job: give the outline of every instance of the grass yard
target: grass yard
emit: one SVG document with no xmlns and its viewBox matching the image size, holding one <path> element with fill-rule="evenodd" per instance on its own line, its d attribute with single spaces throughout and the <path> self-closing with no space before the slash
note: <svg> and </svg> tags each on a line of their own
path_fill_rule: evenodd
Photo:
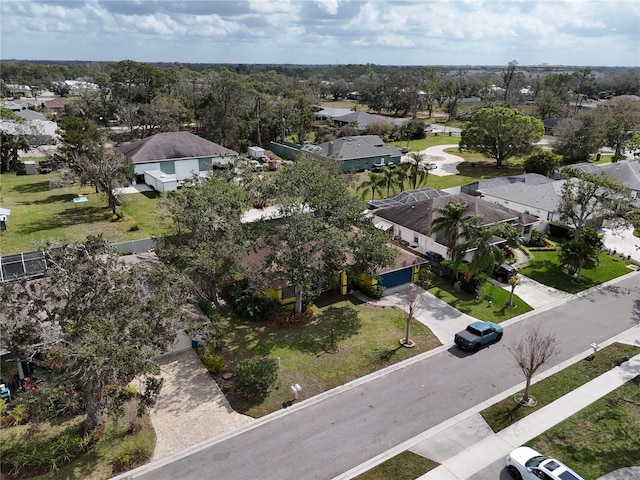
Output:
<svg viewBox="0 0 640 480">
<path fill-rule="evenodd" d="M 530 306 L 515 294 L 513 298 L 516 307 L 505 307 L 511 293 L 488 280 L 483 286 L 479 298 L 469 293 L 462 291 L 456 291 L 450 283 L 440 277 L 434 276 L 429 282 L 428 291 L 461 312 L 481 320 L 499 323 L 532 310 Z M 493 303 L 489 305 L 488 299 Z"/>
<path fill-rule="evenodd" d="M 526 444 L 545 454 L 557 457 L 587 479 L 595 479 L 620 468 L 640 465 L 640 376 L 635 378 L 549 430 Z"/>
<path fill-rule="evenodd" d="M 14 449 L 25 450 L 29 443 L 39 442 L 52 443 L 51 440 L 66 430 L 80 427 L 86 416 L 65 418 L 50 422 L 39 423 L 36 432 L 30 424 L 0 429 L 0 442 L 2 446 L 2 468 L 3 478 L 10 480 L 16 478 L 55 479 L 101 480 L 110 478 L 116 474 L 146 463 L 151 457 L 155 448 L 156 436 L 148 416 L 137 418 L 135 405 L 130 403 L 126 406 L 125 417 L 116 425 L 106 416 L 104 433 L 87 453 L 66 465 L 58 467 L 55 471 L 47 473 L 32 467 L 21 472 L 17 475 L 9 474 L 8 457 L 9 451 Z M 36 454 L 31 455 L 28 461 L 30 465 L 48 465 L 52 456 L 45 447 L 41 447 Z"/>
<path fill-rule="evenodd" d="M 436 468 L 439 464 L 429 459 L 413 453 L 409 451 L 405 451 L 380 464 L 355 478 L 355 480 L 413 480 Z"/>
<path fill-rule="evenodd" d="M 218 380 L 222 389 L 226 393 L 233 408 L 237 411 L 255 417 L 259 417 L 283 408 L 293 398 L 288 386 L 298 382 L 303 388 L 301 399 L 310 397 L 441 345 L 429 329 L 415 321 L 412 322 L 410 338 L 416 342 L 416 347 L 409 349 L 400 346 L 399 341 L 405 335 L 405 323 L 402 311 L 392 308 L 378 308 L 362 303 L 354 297 L 326 295 L 319 298 L 314 309 L 315 314 L 310 323 L 299 327 L 285 328 L 274 327 L 267 324 L 230 318 L 224 337 L 224 344 L 222 354 L 227 362 L 227 371 L 239 362 L 251 358 L 280 357 L 281 363 L 276 387 L 262 400 L 250 400 L 233 394 L 223 380 Z M 331 330 L 334 329 L 336 352 L 331 351 Z"/>
<path fill-rule="evenodd" d="M 415 140 L 410 140 L 408 147 L 410 152 L 419 152 L 431 147 L 441 145 L 448 145 L 457 144 L 461 141 L 459 137 L 451 137 L 444 135 L 439 135 L 429 134 L 426 138 Z M 385 144 L 389 146 L 394 146 L 401 149 L 407 147 L 407 141 L 393 141 Z"/>
<path fill-rule="evenodd" d="M 49 241 L 68 242 L 85 239 L 88 235 L 103 234 L 109 241 L 114 242 L 144 238 L 161 234 L 167 225 L 157 211 L 158 193 L 152 192 L 120 196 L 122 206 L 117 209 L 124 214 L 124 219 L 112 221 L 112 216 L 104 194 L 97 194 L 92 186 L 82 186 L 78 183 L 58 188 L 50 188 L 51 183 L 61 180 L 57 173 L 43 175 L 19 176 L 12 174 L 1 174 L 0 205 L 11 210 L 7 230 L 1 233 L 0 254 L 16 253 L 31 250 Z M 86 202 L 76 203 L 72 200 L 80 195 L 86 197 Z"/>
<path fill-rule="evenodd" d="M 632 271 L 626 266 L 634 262 L 604 253 L 599 254 L 600 264 L 594 269 L 583 269 L 581 275 L 582 281 L 578 284 L 573 282 L 559 263 L 557 251 L 533 251 L 534 260 L 529 265 L 519 270 L 520 273 L 548 286 L 571 293 L 576 293 L 631 272 Z"/>
<path fill-rule="evenodd" d="M 516 404 L 512 397 L 507 398 L 482 411 L 481 415 L 493 430 L 497 432 L 518 421 L 597 377 L 634 356 L 640 353 L 640 347 L 616 343 L 602 349 L 592 358 L 586 358 L 532 385 L 530 393 L 538 402 L 535 407 L 527 407 Z"/>
</svg>

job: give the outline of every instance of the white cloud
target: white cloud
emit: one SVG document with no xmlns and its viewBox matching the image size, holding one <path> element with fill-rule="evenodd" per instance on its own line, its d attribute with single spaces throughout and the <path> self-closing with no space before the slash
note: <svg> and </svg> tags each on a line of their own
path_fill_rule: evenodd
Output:
<svg viewBox="0 0 640 480">
<path fill-rule="evenodd" d="M 268 61 L 274 63 L 324 63 L 329 58 L 345 58 L 354 63 L 437 64 L 445 58 L 448 63 L 471 64 L 494 64 L 516 59 L 522 65 L 544 62 L 560 64 L 639 66 L 640 27 L 640 2 L 628 0 L 420 0 L 313 0 L 165 1 L 41 0 L 0 0 L 1 58 L 47 59 L 118 60 L 135 57 L 143 61 L 226 62 L 249 63 Z"/>
</svg>

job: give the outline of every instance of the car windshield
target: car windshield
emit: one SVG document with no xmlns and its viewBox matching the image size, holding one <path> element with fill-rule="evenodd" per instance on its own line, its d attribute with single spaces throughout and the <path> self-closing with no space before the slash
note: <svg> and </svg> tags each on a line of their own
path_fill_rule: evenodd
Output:
<svg viewBox="0 0 640 480">
<path fill-rule="evenodd" d="M 581 480 L 580 478 L 576 476 L 572 473 L 568 471 L 564 471 L 558 476 L 563 480 Z"/>
<path fill-rule="evenodd" d="M 543 462 L 549 458 L 549 457 L 539 455 L 539 456 L 532 457 L 532 458 L 525 463 L 525 467 L 532 468 L 537 467 Z"/>
</svg>

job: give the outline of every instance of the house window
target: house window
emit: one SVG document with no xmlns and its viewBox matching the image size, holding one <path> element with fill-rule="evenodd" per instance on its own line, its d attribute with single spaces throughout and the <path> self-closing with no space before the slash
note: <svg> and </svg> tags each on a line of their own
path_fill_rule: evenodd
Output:
<svg viewBox="0 0 640 480">
<path fill-rule="evenodd" d="M 548 212 L 547 217 L 547 221 L 551 221 L 553 218 L 553 214 L 552 212 Z"/>
<path fill-rule="evenodd" d="M 417 234 L 414 234 L 413 238 L 413 242 L 414 244 L 418 244 L 419 242 L 419 238 Z"/>
<path fill-rule="evenodd" d="M 531 227 L 532 229 L 531 225 L 528 225 L 524 227 L 524 229 L 523 233 L 526 235 L 530 233 L 531 231 Z"/>
<path fill-rule="evenodd" d="M 288 286 L 290 287 L 285 287 L 282 291 L 282 298 L 283 300 L 294 297 L 295 295 L 295 287 L 293 286 Z"/>
</svg>

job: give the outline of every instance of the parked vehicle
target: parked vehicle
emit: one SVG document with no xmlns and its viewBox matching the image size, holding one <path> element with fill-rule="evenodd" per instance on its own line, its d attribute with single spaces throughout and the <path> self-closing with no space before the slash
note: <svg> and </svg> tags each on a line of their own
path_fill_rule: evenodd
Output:
<svg viewBox="0 0 640 480">
<path fill-rule="evenodd" d="M 431 259 L 435 260 L 439 262 L 443 261 L 444 259 L 443 255 L 440 254 L 436 252 L 430 251 L 426 251 L 424 255 L 430 259 Z"/>
<path fill-rule="evenodd" d="M 506 283 L 509 279 L 517 274 L 517 270 L 511 265 L 507 264 L 503 264 L 497 267 L 492 271 L 492 276 L 502 283 Z"/>
<path fill-rule="evenodd" d="M 477 351 L 483 346 L 495 341 L 496 342 L 500 341 L 503 335 L 503 328 L 499 325 L 492 322 L 477 321 L 468 325 L 465 330 L 458 332 L 455 336 L 454 341 L 456 345 L 465 350 Z"/>
<path fill-rule="evenodd" d="M 583 480 L 585 479 L 555 458 L 542 455 L 533 449 L 528 447 L 518 447 L 509 454 L 506 459 L 506 467 L 511 476 L 515 480 L 538 480 L 542 479 L 551 480 Z"/>
<path fill-rule="evenodd" d="M 251 170 L 255 172 L 262 171 L 264 170 L 264 165 L 259 162 L 260 161 L 254 160 L 250 160 L 248 163 L 249 166 Z"/>
</svg>

